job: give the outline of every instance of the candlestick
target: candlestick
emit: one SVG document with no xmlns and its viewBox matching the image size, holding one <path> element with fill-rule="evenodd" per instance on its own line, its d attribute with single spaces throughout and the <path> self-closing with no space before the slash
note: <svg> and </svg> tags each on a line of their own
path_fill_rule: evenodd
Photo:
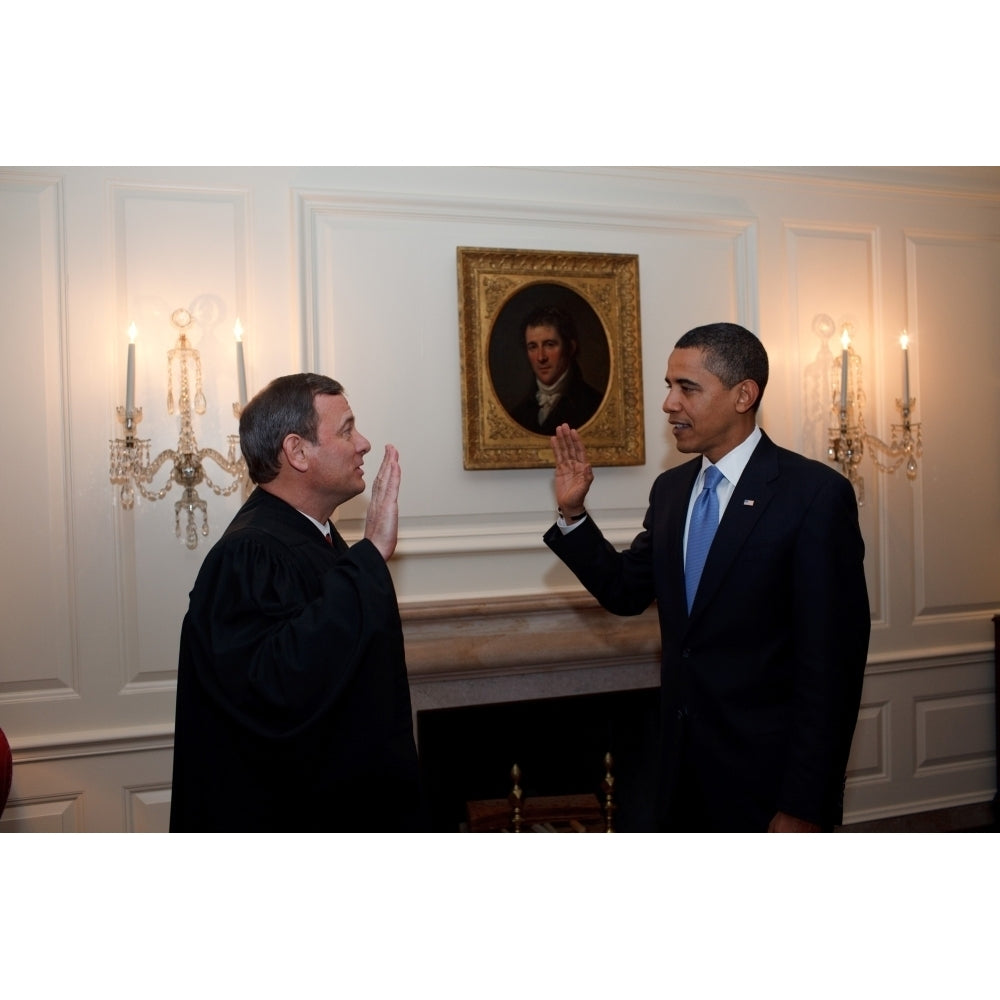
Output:
<svg viewBox="0 0 1000 1000">
<path fill-rule="evenodd" d="M 827 452 L 830 461 L 836 463 L 855 488 L 859 507 L 865 503 L 864 480 L 859 472 L 866 450 L 879 472 L 891 473 L 903 466 L 908 480 L 914 481 L 918 473 L 917 460 L 922 454 L 921 424 L 911 421 L 911 409 L 917 402 L 910 397 L 908 358 L 909 337 L 905 329 L 898 340 L 903 352 L 903 399 L 895 401 L 903 422 L 891 425 L 891 439 L 887 441 L 867 432 L 864 419 L 865 397 L 861 358 L 852 345 L 852 335 L 855 329 L 850 322 L 843 322 L 841 338 L 842 350 L 840 362 L 840 399 L 836 398 L 837 361 L 830 361 L 828 390 L 833 401 Z M 834 322 L 821 315 L 814 320 L 814 329 L 825 341 L 830 337 Z M 824 345 L 823 355 L 829 358 L 829 349 Z"/>
<path fill-rule="evenodd" d="M 908 365 L 908 348 L 909 338 L 905 328 L 900 337 L 900 343 L 903 354 L 903 399 L 902 401 L 904 410 L 909 410 L 910 406 L 910 395 Z"/>
<path fill-rule="evenodd" d="M 135 364 L 135 347 L 136 329 L 133 321 L 129 327 L 128 334 L 130 342 L 128 346 L 125 412 L 126 418 L 131 419 L 134 414 L 134 386 Z"/>
<path fill-rule="evenodd" d="M 129 345 L 127 383 L 127 407 L 117 407 L 117 415 L 126 435 L 110 440 L 110 482 L 120 488 L 120 504 L 127 511 L 134 507 L 136 494 L 149 501 L 161 500 L 176 483 L 182 488 L 182 496 L 174 505 L 176 535 L 184 538 L 189 550 L 197 547 L 199 534 L 208 536 L 207 500 L 198 495 L 197 487 L 203 483 L 217 496 L 227 497 L 240 489 L 245 501 L 251 486 L 245 461 L 239 453 L 238 434 L 228 434 L 228 452 L 224 454 L 214 448 L 199 447 L 194 430 L 194 416 L 206 412 L 205 399 L 202 388 L 202 366 L 200 354 L 187 340 L 187 330 L 195 320 L 186 308 L 177 308 L 169 318 L 178 333 L 176 345 L 167 352 L 167 411 L 180 413 L 180 433 L 175 447 L 165 449 L 152 458 L 149 439 L 138 439 L 136 428 L 144 413 L 134 402 L 134 346 Z M 209 477 L 209 459 L 233 479 L 227 486 Z M 154 480 L 165 466 L 168 471 L 162 486 L 155 485 Z M 173 381 L 175 370 L 180 378 L 179 395 L 174 398 Z M 129 330 L 130 339 L 135 340 L 134 323 Z M 201 515 L 200 530 L 196 524 L 199 511 Z M 182 527 L 182 515 L 186 515 L 186 527 Z"/>
<path fill-rule="evenodd" d="M 239 402 L 241 410 L 246 405 L 247 399 L 247 392 L 243 345 L 242 341 L 243 329 L 239 319 L 237 318 L 234 328 L 234 334 L 236 341 L 237 368 L 239 392 Z"/>
<path fill-rule="evenodd" d="M 840 410 L 843 415 L 847 412 L 847 406 L 848 369 L 849 361 L 848 346 L 849 348 L 850 340 L 846 327 L 843 331 L 841 339 L 842 347 L 840 403 Z"/>
</svg>

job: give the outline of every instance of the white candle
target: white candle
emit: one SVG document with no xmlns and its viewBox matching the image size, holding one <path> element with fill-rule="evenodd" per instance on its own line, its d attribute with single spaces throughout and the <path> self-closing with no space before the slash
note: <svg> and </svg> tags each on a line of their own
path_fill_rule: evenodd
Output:
<svg viewBox="0 0 1000 1000">
<path fill-rule="evenodd" d="M 910 394 L 908 364 L 908 348 L 909 338 L 905 328 L 900 337 L 900 343 L 903 354 L 903 405 L 904 409 L 909 409 L 910 405 Z"/>
<path fill-rule="evenodd" d="M 234 328 L 234 334 L 236 341 L 237 371 L 238 379 L 239 402 L 241 409 L 246 405 L 247 397 L 246 377 L 242 339 L 243 329 L 239 319 L 237 318 Z"/>
<path fill-rule="evenodd" d="M 841 336 L 842 350 L 841 379 L 840 402 L 840 409 L 843 414 L 847 409 L 847 397 L 848 377 L 849 355 L 848 350 L 850 339 L 846 327 Z"/>
<path fill-rule="evenodd" d="M 131 322 L 128 331 L 129 341 L 127 357 L 127 370 L 126 391 L 125 410 L 126 418 L 131 418 L 134 413 L 134 388 L 135 366 L 135 346 L 136 330 L 134 322 Z"/>
</svg>

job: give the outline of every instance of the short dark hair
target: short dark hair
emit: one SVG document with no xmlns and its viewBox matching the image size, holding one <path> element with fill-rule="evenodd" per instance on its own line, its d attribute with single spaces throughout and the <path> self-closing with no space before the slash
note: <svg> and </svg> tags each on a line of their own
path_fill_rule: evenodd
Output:
<svg viewBox="0 0 1000 1000">
<path fill-rule="evenodd" d="M 746 379 L 752 380 L 758 385 L 759 393 L 754 409 L 759 405 L 768 380 L 769 364 L 766 351 L 758 337 L 744 327 L 733 323 L 723 322 L 701 326 L 688 331 L 675 344 L 676 349 L 697 348 L 704 352 L 705 367 L 720 379 L 727 389 Z"/>
<path fill-rule="evenodd" d="M 280 470 L 280 457 L 285 436 L 295 434 L 313 443 L 317 441 L 318 419 L 314 398 L 318 395 L 339 395 L 345 392 L 341 384 L 329 377 L 311 373 L 299 373 L 276 378 L 254 396 L 244 408 L 239 421 L 240 448 L 246 461 L 250 479 L 257 484 L 265 484 L 272 481 Z"/>
<path fill-rule="evenodd" d="M 564 342 L 578 343 L 578 339 L 575 321 L 571 315 L 560 307 L 552 305 L 541 305 L 532 309 L 525 318 L 521 326 L 522 346 L 524 337 L 529 328 L 541 326 L 549 326 L 554 328 Z"/>
</svg>

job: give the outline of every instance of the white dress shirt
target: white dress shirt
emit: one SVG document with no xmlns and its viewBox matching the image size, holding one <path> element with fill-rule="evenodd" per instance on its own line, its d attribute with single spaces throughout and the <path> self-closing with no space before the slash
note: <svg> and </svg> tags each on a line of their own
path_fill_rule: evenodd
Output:
<svg viewBox="0 0 1000 1000">
<path fill-rule="evenodd" d="M 734 489 L 762 435 L 759 427 L 755 425 L 753 430 L 746 440 L 724 456 L 715 464 L 723 477 L 715 487 L 718 500 L 720 522 Z M 702 490 L 706 470 L 712 463 L 702 455 L 702 467 L 696 480 L 690 496 L 684 534 L 684 555 L 686 564 L 687 545 L 691 516 L 695 501 Z"/>
<path fill-rule="evenodd" d="M 735 487 L 763 434 L 757 425 L 743 442 L 720 459 L 716 464 L 723 477 L 717 485 L 716 489 L 719 505 L 719 515 L 720 521 Z M 696 498 L 702 489 L 705 469 L 712 464 L 706 457 L 702 455 L 702 466 L 690 496 L 684 534 L 684 556 L 686 562 L 687 542 L 691 513 Z M 556 522 L 563 534 L 567 534 L 584 522 L 585 517 L 573 523 L 567 523 L 560 514 Z"/>
<path fill-rule="evenodd" d="M 300 510 L 298 511 L 319 529 L 318 530 L 326 537 L 329 537 L 331 533 L 329 522 L 321 522 L 310 515 Z"/>
</svg>

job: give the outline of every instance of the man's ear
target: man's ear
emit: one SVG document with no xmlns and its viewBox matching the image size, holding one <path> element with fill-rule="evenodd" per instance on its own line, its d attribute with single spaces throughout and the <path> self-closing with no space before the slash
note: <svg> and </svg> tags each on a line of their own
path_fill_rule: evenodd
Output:
<svg viewBox="0 0 1000 1000">
<path fill-rule="evenodd" d="M 755 381 L 750 379 L 745 379 L 737 385 L 736 408 L 738 412 L 744 413 L 752 409 L 756 404 L 759 398 L 760 392 L 759 387 Z"/>
<path fill-rule="evenodd" d="M 282 453 L 287 464 L 299 472 L 305 472 L 308 468 L 308 459 L 305 452 L 305 439 L 296 434 L 287 434 L 282 443 Z"/>
</svg>

